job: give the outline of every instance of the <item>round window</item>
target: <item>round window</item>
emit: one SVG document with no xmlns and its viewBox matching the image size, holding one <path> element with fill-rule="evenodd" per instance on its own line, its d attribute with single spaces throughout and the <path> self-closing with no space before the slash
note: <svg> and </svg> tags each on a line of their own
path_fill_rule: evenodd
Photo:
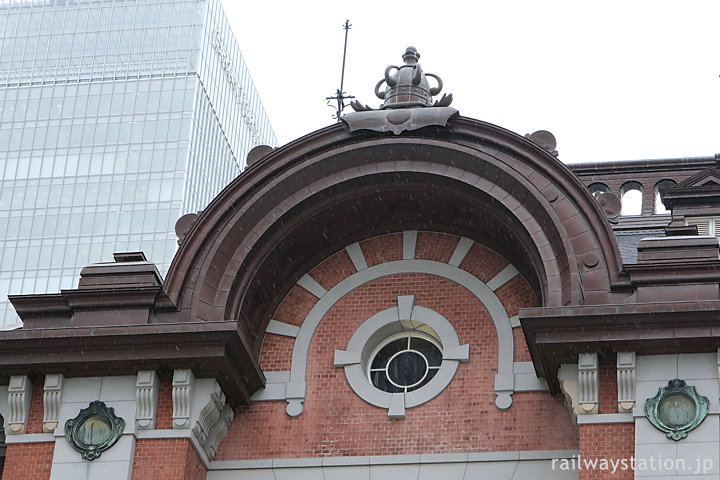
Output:
<svg viewBox="0 0 720 480">
<path fill-rule="evenodd" d="M 458 337 L 451 324 L 437 312 L 425 307 L 414 305 L 414 296 L 398 296 L 398 307 L 392 307 L 377 313 L 363 323 L 353 335 L 348 344 L 347 350 L 336 350 L 334 365 L 345 369 L 345 374 L 350 386 L 362 399 L 375 406 L 387 409 L 389 417 L 395 419 L 404 418 L 406 409 L 416 407 L 433 399 L 447 387 L 458 369 L 458 363 L 469 361 L 469 345 L 460 345 Z"/>
<path fill-rule="evenodd" d="M 427 384 L 437 373 L 442 363 L 442 352 L 435 340 L 428 336 L 414 334 L 407 334 L 395 335 L 378 346 L 372 354 L 368 367 L 368 378 L 373 386 L 383 391 L 391 393 L 400 393 L 413 391 Z"/>
</svg>

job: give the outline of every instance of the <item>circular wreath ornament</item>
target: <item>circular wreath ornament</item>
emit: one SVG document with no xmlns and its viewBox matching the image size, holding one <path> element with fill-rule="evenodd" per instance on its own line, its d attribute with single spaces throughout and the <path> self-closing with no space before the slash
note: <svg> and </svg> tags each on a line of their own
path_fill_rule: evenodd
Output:
<svg viewBox="0 0 720 480">
<path fill-rule="evenodd" d="M 89 404 L 88 408 L 82 409 L 74 419 L 67 420 L 65 427 L 66 438 L 73 448 L 80 452 L 83 458 L 91 461 L 99 457 L 101 453 L 114 445 L 122 434 L 125 424 L 124 419 L 116 416 L 112 407 L 107 407 L 103 401 L 94 401 Z"/>
<path fill-rule="evenodd" d="M 664 432 L 668 438 L 678 441 L 687 437 L 688 433 L 697 427 L 707 416 L 709 401 L 707 397 L 698 394 L 694 386 L 688 386 L 684 380 L 676 378 L 669 381 L 667 386 L 659 388 L 655 396 L 646 400 L 645 405 L 646 416 L 653 426 Z"/>
</svg>

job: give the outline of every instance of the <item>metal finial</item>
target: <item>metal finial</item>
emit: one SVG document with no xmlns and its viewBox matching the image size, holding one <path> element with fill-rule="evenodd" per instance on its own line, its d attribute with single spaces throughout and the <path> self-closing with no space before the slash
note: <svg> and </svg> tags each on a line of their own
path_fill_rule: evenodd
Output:
<svg viewBox="0 0 720 480">
<path fill-rule="evenodd" d="M 343 110 L 346 106 L 344 102 L 345 99 L 354 99 L 355 97 L 347 94 L 343 91 L 344 83 L 344 75 L 346 59 L 348 32 L 352 25 L 351 25 L 347 19 L 343 27 L 345 31 L 345 35 L 343 57 L 341 77 L 340 88 L 336 90 L 336 95 L 331 97 L 326 97 L 328 106 L 330 106 L 330 100 L 337 100 L 337 107 L 336 114 L 332 116 L 339 121 Z"/>
</svg>

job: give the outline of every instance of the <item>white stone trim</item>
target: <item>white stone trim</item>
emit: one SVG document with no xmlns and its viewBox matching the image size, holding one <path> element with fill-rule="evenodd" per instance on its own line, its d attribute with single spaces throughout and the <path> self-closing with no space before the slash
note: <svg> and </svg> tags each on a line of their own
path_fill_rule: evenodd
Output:
<svg viewBox="0 0 720 480">
<path fill-rule="evenodd" d="M 43 416 L 43 433 L 52 433 L 57 428 L 59 420 L 59 413 L 62 397 L 63 382 L 64 378 L 62 374 L 46 374 L 44 381 L 43 404 L 44 413 Z"/>
<path fill-rule="evenodd" d="M 208 460 L 212 460 L 217 451 L 219 445 L 227 433 L 234 417 L 234 412 L 230 405 L 226 403 L 226 397 L 216 380 L 212 380 L 209 390 L 206 390 L 207 396 L 203 394 L 203 400 L 208 400 L 207 404 L 203 407 L 192 430 L 192 437 L 197 443 L 196 449 L 203 452 Z"/>
<path fill-rule="evenodd" d="M 514 362 L 514 391 L 517 392 L 544 391 L 549 391 L 549 387 L 545 379 L 538 378 L 535 372 L 534 366 L 532 362 Z"/>
<path fill-rule="evenodd" d="M 286 386 L 290 378 L 290 371 L 272 371 L 270 372 L 265 372 L 266 382 L 265 387 L 255 392 L 251 397 L 251 401 L 284 401 L 286 398 Z"/>
<path fill-rule="evenodd" d="M 592 414 L 596 414 L 598 410 L 599 394 L 599 363 L 597 353 L 580 353 L 578 358 L 579 403 L 581 408 L 579 413 Z"/>
<path fill-rule="evenodd" d="M 173 371 L 172 388 L 173 414 L 173 420 L 172 427 L 175 429 L 190 429 L 190 420 L 191 414 L 193 393 L 195 384 L 195 377 L 193 373 L 190 369 L 177 369 Z"/>
<path fill-rule="evenodd" d="M 462 237 L 459 241 L 448 263 L 448 264 L 459 267 L 462 262 L 465 258 L 474 244 L 473 240 L 466 237 Z"/>
<path fill-rule="evenodd" d="M 618 397 L 618 411 L 622 413 L 632 413 L 635 403 L 635 352 L 617 352 L 617 375 Z"/>
<path fill-rule="evenodd" d="M 318 298 L 323 297 L 327 292 L 325 288 L 320 285 L 317 281 L 308 274 L 304 274 L 297 282 L 297 286 L 298 285 L 303 288 L 310 293 Z"/>
<path fill-rule="evenodd" d="M 267 333 L 295 338 L 298 335 L 299 327 L 282 322 L 271 319 L 268 324 L 266 328 L 265 333 Z"/>
<path fill-rule="evenodd" d="M 493 292 L 497 290 L 517 276 L 519 275 L 519 271 L 512 264 L 508 264 L 505 268 L 493 277 L 487 284 L 487 285 Z"/>
<path fill-rule="evenodd" d="M 136 414 L 135 421 L 137 429 L 155 429 L 155 418 L 158 399 L 159 387 L 159 379 L 155 370 L 142 370 L 137 372 L 136 389 Z"/>
<path fill-rule="evenodd" d="M 10 377 L 8 388 L 8 397 L 9 415 L 7 419 L 7 423 L 6 434 L 11 435 L 24 434 L 26 431 L 32 393 L 32 384 L 28 376 L 24 375 L 14 375 Z"/>
<path fill-rule="evenodd" d="M 634 417 L 632 413 L 618 413 L 614 414 L 607 414 L 585 415 L 580 415 L 577 422 L 579 425 L 588 424 L 606 424 L 629 423 L 634 423 Z"/>
<path fill-rule="evenodd" d="M 409 230 L 407 231 L 403 231 L 403 260 L 411 260 L 415 258 L 418 230 Z"/>
<path fill-rule="evenodd" d="M 513 367 L 514 343 L 509 318 L 501 302 L 488 286 L 470 273 L 455 266 L 435 261 L 417 259 L 392 261 L 366 268 L 342 280 L 318 300 L 304 320 L 294 344 L 291 367 L 291 377 L 287 387 L 288 413 L 293 412 L 292 417 L 302 413 L 305 396 L 305 379 L 308 354 L 312 338 L 322 319 L 333 306 L 345 296 L 357 288 L 373 280 L 391 275 L 407 273 L 422 273 L 436 276 L 450 280 L 467 289 L 484 305 L 491 317 L 495 326 L 498 339 L 498 375 L 502 378 L 511 378 L 509 384 L 514 384 Z M 498 408 L 508 408 L 512 402 L 512 390 L 496 391 Z"/>
<path fill-rule="evenodd" d="M 344 367 L 347 380 L 354 392 L 368 403 L 378 407 L 388 409 L 388 417 L 395 419 L 405 418 L 405 408 L 412 408 L 423 404 L 435 397 L 447 387 L 457 371 L 459 361 L 469 361 L 469 345 L 460 345 L 458 337 L 450 322 L 436 312 L 427 308 L 413 305 L 412 296 L 398 297 L 399 306 L 387 309 L 374 315 L 359 327 L 351 338 L 345 351 L 336 351 L 335 360 L 335 367 Z M 426 385 L 413 392 L 392 394 L 375 388 L 368 379 L 363 364 L 363 359 L 368 360 L 372 351 L 384 340 L 394 334 L 406 331 L 414 331 L 416 327 L 428 326 L 438 337 L 444 351 L 448 350 L 453 358 L 443 358 L 440 368 L 433 379 Z M 405 313 L 412 312 L 407 319 L 400 315 L 400 304 L 404 304 Z M 406 324 L 403 320 L 410 320 Z"/>
<path fill-rule="evenodd" d="M 367 268 L 367 263 L 362 250 L 358 242 L 355 242 L 345 247 L 347 253 L 356 270 L 359 271 Z"/>
<path fill-rule="evenodd" d="M 215 381 L 207 402 L 201 411 L 196 423 L 192 431 L 202 446 L 206 443 L 210 430 L 215 422 L 219 418 L 225 404 L 226 398 L 217 381 Z"/>
<path fill-rule="evenodd" d="M 401 475 L 411 471 L 415 474 L 412 478 L 438 478 L 437 475 L 448 471 L 448 478 L 470 480 L 478 478 L 491 478 L 495 480 L 508 480 L 520 478 L 531 478 L 525 475 L 533 474 L 536 480 L 563 479 L 577 478 L 577 472 L 553 472 L 550 463 L 555 459 L 577 459 L 580 453 L 576 450 L 551 450 L 549 451 L 528 451 L 428 454 L 384 456 L 328 457 L 252 460 L 237 460 L 213 461 L 209 464 L 207 480 L 226 480 L 232 478 L 370 478 L 383 480 L 387 478 L 406 478 Z M 406 469 L 388 471 L 387 467 Z M 506 467 L 502 470 L 497 471 L 495 465 Z M 477 475 L 483 473 L 492 477 Z"/>
<path fill-rule="evenodd" d="M 55 443 L 55 435 L 52 433 L 41 433 L 39 434 L 22 434 L 10 435 L 6 436 L 5 443 L 9 445 L 10 444 L 21 444 L 44 443 Z"/>
<path fill-rule="evenodd" d="M 517 328 L 521 327 L 521 322 L 520 324 L 519 316 L 515 315 L 517 316 L 510 317 L 509 322 L 510 320 L 511 328 Z"/>
<path fill-rule="evenodd" d="M 234 412 L 230 405 L 225 404 L 221 413 L 217 421 L 213 425 L 210 430 L 207 440 L 203 446 L 203 450 L 209 459 L 213 459 L 217 451 L 220 443 L 227 433 L 231 425 L 234 418 Z"/>
<path fill-rule="evenodd" d="M 412 316 L 412 312 L 414 304 L 414 295 L 408 295 L 404 296 L 398 296 L 398 316 L 400 321 L 405 320 L 409 320 Z"/>
</svg>

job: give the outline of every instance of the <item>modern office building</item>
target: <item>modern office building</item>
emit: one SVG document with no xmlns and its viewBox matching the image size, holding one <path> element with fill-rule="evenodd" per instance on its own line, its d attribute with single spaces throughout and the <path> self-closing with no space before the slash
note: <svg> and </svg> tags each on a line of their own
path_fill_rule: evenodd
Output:
<svg viewBox="0 0 720 480">
<path fill-rule="evenodd" d="M 276 139 L 218 0 L 64 0 L 0 0 L 0 325 L 10 326 L 20 321 L 7 300 L 7 294 L 55 291 L 76 286 L 80 266 L 111 258 L 114 251 L 142 251 L 165 273 L 177 247 L 173 224 L 183 213 L 199 211 L 226 185 L 242 171 L 248 150 L 259 144 L 276 145 Z"/>
</svg>

